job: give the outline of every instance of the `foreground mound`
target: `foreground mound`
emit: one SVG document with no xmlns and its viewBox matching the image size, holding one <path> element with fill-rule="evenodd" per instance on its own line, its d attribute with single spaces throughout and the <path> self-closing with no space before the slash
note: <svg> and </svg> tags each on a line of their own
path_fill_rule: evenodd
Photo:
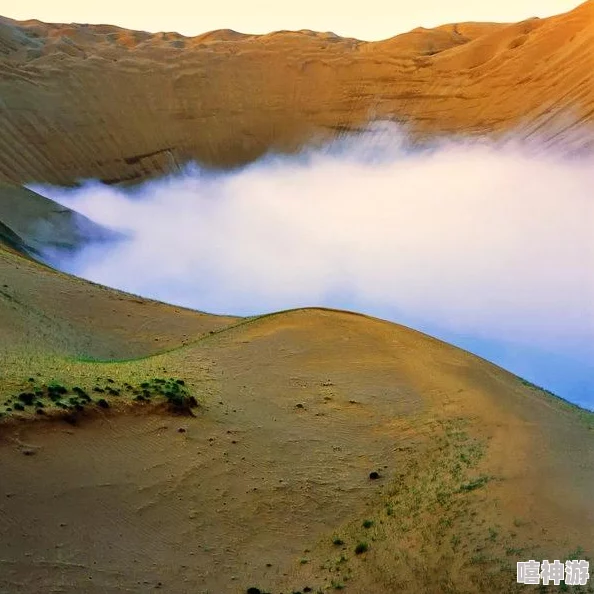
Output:
<svg viewBox="0 0 594 594">
<path fill-rule="evenodd" d="M 75 313 L 78 290 L 97 302 L 86 309 L 86 337 L 116 351 L 123 348 L 121 336 L 136 336 L 136 348 L 155 355 L 127 361 L 95 362 L 68 354 L 68 343 L 60 354 L 42 341 L 26 358 L 7 357 L 0 389 L 0 402 L 32 385 L 41 387 L 41 398 L 75 385 L 95 402 L 92 410 L 66 422 L 24 411 L 11 411 L 0 424 L 0 520 L 2 524 L 0 588 L 12 592 L 114 592 L 163 590 L 170 592 L 322 592 L 345 588 L 351 592 L 515 592 L 517 560 L 587 558 L 594 540 L 594 434 L 591 415 L 546 394 L 485 361 L 407 328 L 359 315 L 320 309 L 295 310 L 247 320 L 230 319 L 182 345 L 176 324 L 203 326 L 208 316 L 131 298 L 48 270 L 34 269 L 19 256 L 5 253 L 5 271 L 14 255 L 13 282 L 47 282 L 70 291 L 63 298 Z M 190 417 L 160 406 L 151 393 L 172 390 L 174 383 L 197 400 Z M 158 327 L 161 341 L 177 347 L 157 354 L 150 333 L 134 332 L 147 307 L 170 325 Z M 3 310 L 4 320 L 14 315 L 21 323 L 19 353 L 37 342 L 19 305 L 26 295 L 23 288 L 11 294 L 15 308 Z M 100 304 L 109 303 L 108 317 Z"/>
</svg>

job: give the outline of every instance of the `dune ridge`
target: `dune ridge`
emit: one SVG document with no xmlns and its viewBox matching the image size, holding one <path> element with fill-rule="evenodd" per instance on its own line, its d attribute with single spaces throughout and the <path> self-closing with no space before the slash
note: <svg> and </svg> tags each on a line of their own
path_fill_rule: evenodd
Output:
<svg viewBox="0 0 594 594">
<path fill-rule="evenodd" d="M 547 141 L 568 143 L 575 150 L 591 150 L 591 134 L 574 136 L 581 128 L 590 129 L 594 116 L 594 86 L 591 79 L 594 63 L 594 3 L 590 0 L 569 13 L 545 19 L 532 19 L 516 24 L 460 23 L 429 30 L 419 29 L 380 42 L 365 42 L 312 31 L 282 31 L 259 36 L 219 30 L 188 39 L 175 33 L 152 34 L 104 25 L 51 25 L 36 21 L 18 22 L 0 19 L 0 179 L 18 184 L 35 181 L 69 185 L 82 178 L 98 178 L 108 183 L 128 183 L 172 171 L 191 159 L 210 166 L 226 167 L 246 163 L 271 150 L 293 152 L 307 142 L 319 142 L 364 125 L 369 119 L 382 118 L 406 124 L 415 140 L 442 135 L 498 135 L 514 130 L 525 138 L 538 133 Z"/>
</svg>

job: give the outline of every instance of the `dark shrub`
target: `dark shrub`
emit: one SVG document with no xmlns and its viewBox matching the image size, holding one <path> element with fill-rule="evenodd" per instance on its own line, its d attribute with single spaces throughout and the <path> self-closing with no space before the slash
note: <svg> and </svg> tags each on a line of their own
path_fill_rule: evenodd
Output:
<svg viewBox="0 0 594 594">
<path fill-rule="evenodd" d="M 47 389 L 49 394 L 53 393 L 63 395 L 61 394 L 65 394 L 69 391 L 63 386 L 58 384 L 51 384 L 53 385 L 49 385 Z"/>
<path fill-rule="evenodd" d="M 35 399 L 35 394 L 27 392 L 24 392 L 19 394 L 19 399 L 23 404 L 27 406 L 31 406 L 33 403 Z"/>
<path fill-rule="evenodd" d="M 102 398 L 97 401 L 97 405 L 102 408 L 106 409 L 110 406 L 108 402 L 103 398 Z"/>
<path fill-rule="evenodd" d="M 166 392 L 165 395 L 171 409 L 178 414 L 192 415 L 193 414 L 191 409 L 198 406 L 198 402 L 194 396 L 190 396 L 180 393 L 170 392 Z"/>
</svg>

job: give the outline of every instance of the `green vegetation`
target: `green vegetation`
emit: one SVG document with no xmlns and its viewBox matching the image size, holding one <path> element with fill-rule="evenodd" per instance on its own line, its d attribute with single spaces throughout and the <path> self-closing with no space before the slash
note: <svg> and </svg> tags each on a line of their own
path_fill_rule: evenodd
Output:
<svg viewBox="0 0 594 594">
<path fill-rule="evenodd" d="M 67 415 L 71 421 L 74 413 L 81 413 L 92 408 L 109 409 L 115 402 L 165 403 L 170 411 L 179 414 L 192 414 L 192 410 L 199 405 L 197 399 L 189 391 L 184 380 L 175 378 L 156 378 L 136 384 L 131 381 L 120 383 L 110 377 L 104 379 L 98 378 L 92 385 L 85 389 L 79 385 L 70 386 L 54 381 L 42 382 L 31 377 L 21 384 L 26 387 L 16 395 L 10 396 L 0 403 L 0 417 L 6 417 L 15 412 L 42 415 L 52 411 L 60 412 L 61 416 Z M 94 393 L 100 396 L 96 401 L 88 393 Z"/>
<path fill-rule="evenodd" d="M 368 543 L 362 541 L 357 544 L 355 548 L 355 554 L 359 555 L 364 553 L 368 551 L 369 547 Z"/>
<path fill-rule="evenodd" d="M 399 591 L 414 581 L 419 584 L 419 592 L 435 588 L 436 574 L 440 591 L 453 593 L 454 571 L 463 572 L 475 592 L 507 591 L 519 592 L 515 580 L 515 561 L 525 558 L 558 558 L 562 551 L 554 550 L 539 534 L 539 541 L 528 545 L 533 523 L 512 517 L 505 520 L 490 489 L 496 490 L 503 479 L 483 473 L 488 441 L 469 431 L 469 422 L 461 418 L 444 420 L 436 420 L 431 428 L 432 439 L 425 449 L 408 458 L 387 490 L 377 490 L 378 504 L 365 512 L 367 518 L 353 518 L 340 529 L 341 538 L 336 537 L 319 552 L 329 556 L 319 565 L 324 572 L 322 591 L 327 591 L 343 585 L 362 568 L 386 591 Z M 351 557 L 337 556 L 334 547 L 344 545 L 345 541 L 357 543 Z M 578 549 L 563 558 L 583 558 L 584 552 Z"/>
</svg>

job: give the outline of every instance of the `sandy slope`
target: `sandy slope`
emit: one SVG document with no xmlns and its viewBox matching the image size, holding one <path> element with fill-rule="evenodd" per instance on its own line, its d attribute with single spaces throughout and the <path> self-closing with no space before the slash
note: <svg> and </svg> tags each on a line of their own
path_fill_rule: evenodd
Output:
<svg viewBox="0 0 594 594">
<path fill-rule="evenodd" d="M 105 359 L 144 356 L 185 342 L 233 322 L 238 318 L 198 313 L 122 293 L 75 278 L 64 275 L 4 248 L 0 244 L 0 355 L 6 365 L 7 352 L 57 354 Z"/>
<path fill-rule="evenodd" d="M 594 520 L 591 492 L 594 485 L 594 434 L 574 408 L 523 385 L 517 378 L 467 353 L 397 325 L 343 312 L 311 309 L 265 316 L 210 335 L 186 347 L 144 360 L 122 364 L 69 363 L 68 369 L 54 365 L 52 374 L 84 385 L 100 376 L 121 379 L 140 373 L 184 377 L 203 404 L 193 419 L 150 412 L 150 405 L 137 405 L 130 414 L 111 411 L 73 426 L 62 422 L 0 425 L 0 527 L 0 591 L 32 593 L 42 591 L 102 593 L 164 591 L 175 593 L 242 593 L 252 586 L 267 592 L 331 591 L 341 583 L 352 593 L 435 592 L 515 592 L 515 561 L 527 558 L 565 558 L 581 546 L 591 556 Z M 36 361 L 20 375 L 38 372 L 48 378 L 44 365 Z M 358 556 L 353 551 L 359 542 L 368 542 L 369 551 Z M 382 475 L 376 482 L 368 479 L 374 469 Z"/>
<path fill-rule="evenodd" d="M 407 328 L 361 315 L 322 309 L 297 310 L 248 319 L 211 316 L 133 297 L 53 271 L 6 249 L 0 249 L 0 358 L 0 578 L 0 592 L 33 594 L 39 592 L 88 593 L 151 592 L 240 594 L 252 586 L 274 594 L 300 591 L 329 592 L 342 585 L 355 594 L 406 592 L 515 592 L 515 561 L 591 556 L 594 539 L 594 427 L 592 416 L 521 382 L 518 378 L 470 354 Z M 155 403 L 133 403 L 124 395 L 110 397 L 111 410 L 89 405 L 74 424 L 25 412 L 8 413 L 7 398 L 49 382 L 81 387 L 97 398 L 93 387 L 121 387 L 157 377 L 182 378 L 201 404 L 193 417 L 172 416 Z M 367 553 L 354 553 L 359 543 L 368 543 Z M 91 357 L 109 358 L 111 362 L 94 362 Z"/>
<path fill-rule="evenodd" d="M 271 148 L 290 151 L 313 137 L 327 137 L 362 124 L 371 117 L 386 117 L 407 124 L 416 135 L 496 133 L 519 127 L 525 137 L 537 131 L 583 148 L 589 144 L 585 136 L 573 137 L 579 123 L 592 123 L 594 110 L 594 51 L 594 4 L 591 0 L 566 15 L 508 25 L 463 23 L 430 30 L 418 29 L 385 41 L 368 43 L 310 31 L 280 32 L 255 36 L 220 30 L 189 39 L 174 33 L 149 34 L 106 26 L 48 25 L 35 21 L 20 23 L 2 18 L 0 25 L 0 179 L 21 183 L 32 180 L 68 184 L 82 177 L 98 177 L 109 182 L 132 180 L 172 170 L 188 159 L 224 166 L 251 160 Z"/>
</svg>

